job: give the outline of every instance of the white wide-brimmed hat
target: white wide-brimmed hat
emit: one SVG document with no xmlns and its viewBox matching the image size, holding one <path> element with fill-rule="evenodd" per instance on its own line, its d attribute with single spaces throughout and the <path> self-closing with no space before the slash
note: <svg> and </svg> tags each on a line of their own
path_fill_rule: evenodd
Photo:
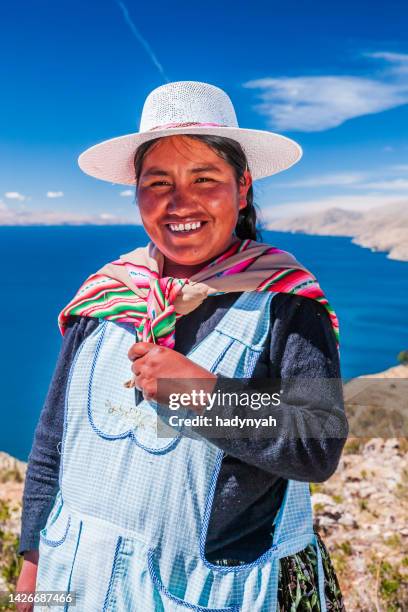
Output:
<svg viewBox="0 0 408 612">
<path fill-rule="evenodd" d="M 269 176 L 287 169 L 302 158 L 302 149 L 298 143 L 282 135 L 267 131 L 239 127 L 234 107 L 231 100 L 224 90 L 211 84 L 193 81 L 178 81 L 159 86 L 147 96 L 142 111 L 139 132 L 121 136 L 104 141 L 89 148 L 79 156 L 78 161 L 80 168 L 89 175 L 112 183 L 125 184 L 135 184 L 134 157 L 137 149 L 142 143 L 160 137 L 182 134 L 203 134 L 227 137 L 239 142 L 246 155 L 250 172 L 253 180 Z"/>
</svg>

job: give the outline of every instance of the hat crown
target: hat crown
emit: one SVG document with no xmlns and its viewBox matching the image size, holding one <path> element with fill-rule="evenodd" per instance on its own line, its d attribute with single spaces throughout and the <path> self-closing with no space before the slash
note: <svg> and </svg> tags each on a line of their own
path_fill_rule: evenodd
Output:
<svg viewBox="0 0 408 612">
<path fill-rule="evenodd" d="M 142 112 L 139 131 L 143 132 L 173 124 L 198 123 L 211 123 L 231 127 L 238 127 L 237 117 L 231 100 L 225 91 L 211 84 L 194 81 L 179 81 L 162 85 L 150 92 L 145 101 Z"/>
</svg>

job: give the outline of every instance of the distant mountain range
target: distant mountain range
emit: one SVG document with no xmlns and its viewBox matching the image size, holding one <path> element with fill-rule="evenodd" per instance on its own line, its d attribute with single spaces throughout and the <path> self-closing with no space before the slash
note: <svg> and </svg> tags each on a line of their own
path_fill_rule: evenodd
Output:
<svg viewBox="0 0 408 612">
<path fill-rule="evenodd" d="M 13 210 L 5 206 L 0 204 L 0 226 L 29 226 L 38 225 L 42 226 L 65 225 L 121 225 L 136 224 L 136 214 L 134 220 L 106 213 L 91 215 L 85 215 L 61 211 L 41 211 L 19 210 Z"/>
<path fill-rule="evenodd" d="M 386 251 L 390 259 L 408 261 L 408 200 L 378 207 L 362 212 L 339 208 L 330 208 L 323 211 L 292 217 L 273 219 L 267 222 L 266 228 L 270 230 L 317 235 L 338 236 L 352 237 L 355 244 L 377 251 Z M 91 215 L 85 215 L 60 211 L 43 211 L 37 212 L 26 210 L 12 210 L 0 203 L 0 226 L 23 226 L 40 225 L 44 226 L 59 225 L 119 225 L 138 224 L 139 220 L 135 217 L 131 218 L 121 217 L 106 213 Z"/>
<path fill-rule="evenodd" d="M 360 246 L 370 248 L 376 251 L 386 251 L 390 259 L 408 261 L 408 200 L 373 208 L 363 212 L 338 208 L 331 208 L 320 212 L 268 221 L 266 227 L 270 230 L 318 235 L 353 237 L 352 242 Z"/>
</svg>

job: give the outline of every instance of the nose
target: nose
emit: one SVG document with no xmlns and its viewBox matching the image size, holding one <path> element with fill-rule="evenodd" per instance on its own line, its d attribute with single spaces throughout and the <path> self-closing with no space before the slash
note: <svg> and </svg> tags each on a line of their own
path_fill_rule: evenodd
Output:
<svg viewBox="0 0 408 612">
<path fill-rule="evenodd" d="M 186 214 L 186 212 L 190 212 L 196 210 L 198 204 L 195 197 L 189 192 L 188 188 L 181 186 L 175 186 L 168 198 L 167 207 L 167 212 L 176 212 L 180 214 Z"/>
</svg>

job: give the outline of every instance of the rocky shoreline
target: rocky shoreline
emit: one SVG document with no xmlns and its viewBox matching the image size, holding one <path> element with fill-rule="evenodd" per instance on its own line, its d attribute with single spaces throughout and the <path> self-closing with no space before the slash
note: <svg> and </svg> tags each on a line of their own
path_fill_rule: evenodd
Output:
<svg viewBox="0 0 408 612">
<path fill-rule="evenodd" d="M 4 452 L 0 452 L 0 592 L 13 590 L 20 570 L 22 559 L 17 552 L 19 541 L 21 518 L 21 503 L 27 464 Z M 15 610 L 0 601 L 0 611 Z"/>
<path fill-rule="evenodd" d="M 337 572 L 348 611 L 408 610 L 408 439 L 391 439 L 372 438 L 367 440 L 356 438 L 348 440 L 336 473 L 326 482 L 312 485 L 312 498 L 316 527 L 328 547 Z"/>
<path fill-rule="evenodd" d="M 294 233 L 301 233 L 313 235 L 348 237 L 352 238 L 352 242 L 364 248 L 369 248 L 373 251 L 387 252 L 387 258 L 402 261 L 408 261 L 408 202 L 402 202 L 374 208 L 363 212 L 338 208 L 329 208 L 323 211 L 291 217 L 278 219 L 269 219 L 266 224 L 266 229 Z"/>
<path fill-rule="evenodd" d="M 408 610 L 408 438 L 357 437 L 348 439 L 336 473 L 324 483 L 311 484 L 315 521 L 315 527 L 319 532 L 328 548 L 338 575 L 348 612 L 390 611 Z M 16 553 L 20 528 L 22 495 L 26 468 L 26 464 L 0 451 L 0 591 L 13 589 L 18 575 L 21 559 Z M 389 378 L 391 386 L 393 379 L 408 378 L 408 365 L 401 365 L 371 376 L 375 378 Z M 389 393 L 387 386 L 382 386 L 383 393 Z M 380 399 L 377 389 L 375 393 L 376 402 Z M 355 384 L 357 378 L 346 385 Z M 0 605 L 0 610 L 10 610 Z"/>
</svg>

